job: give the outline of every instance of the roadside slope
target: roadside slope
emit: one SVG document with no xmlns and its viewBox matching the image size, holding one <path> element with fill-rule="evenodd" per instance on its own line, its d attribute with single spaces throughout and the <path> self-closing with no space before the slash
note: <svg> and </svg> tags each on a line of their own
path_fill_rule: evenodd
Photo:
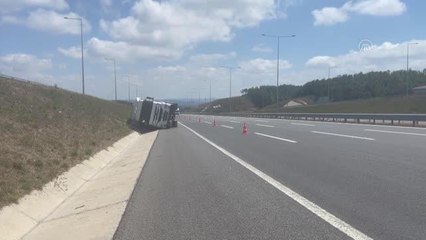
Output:
<svg viewBox="0 0 426 240">
<path fill-rule="evenodd" d="M 40 189 L 43 185 L 89 156 L 110 145 L 130 132 L 125 123 L 131 110 L 129 106 L 46 86 L 0 78 L 0 204 L 0 208 L 16 201 L 21 197 L 35 189 Z"/>
<path fill-rule="evenodd" d="M 287 108 L 282 111 L 286 112 L 315 113 L 391 113 L 410 114 L 419 113 L 426 113 L 426 105 L 424 104 L 426 100 L 426 95 L 412 95 L 410 96 L 400 96 L 380 98 L 376 98 L 361 100 L 346 101 L 323 104 L 312 105 L 297 107 Z"/>
</svg>

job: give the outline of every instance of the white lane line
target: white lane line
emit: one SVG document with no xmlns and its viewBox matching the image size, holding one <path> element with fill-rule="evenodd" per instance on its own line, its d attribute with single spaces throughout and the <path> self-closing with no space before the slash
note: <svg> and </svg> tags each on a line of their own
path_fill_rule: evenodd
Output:
<svg viewBox="0 0 426 240">
<path fill-rule="evenodd" d="M 208 121 L 203 121 L 208 124 L 212 124 L 212 122 Z"/>
<path fill-rule="evenodd" d="M 230 129 L 234 129 L 234 127 L 225 125 L 219 125 L 222 127 Z"/>
<path fill-rule="evenodd" d="M 316 126 L 313 124 L 299 123 L 290 123 L 293 125 L 307 126 Z"/>
<path fill-rule="evenodd" d="M 256 168 L 250 164 L 221 147 L 211 141 L 205 137 L 195 131 L 184 124 L 180 123 L 183 126 L 200 138 L 217 149 L 221 152 L 249 170 L 262 179 L 267 182 L 280 191 L 316 215 L 328 223 L 348 236 L 354 239 L 359 240 L 363 239 L 368 240 L 373 238 L 371 238 L 337 217 L 327 211 L 294 191 L 261 171 Z"/>
<path fill-rule="evenodd" d="M 284 141 L 292 143 L 297 143 L 297 141 L 292 140 L 278 137 L 265 134 L 257 132 L 254 132 L 254 134 L 270 138 Z"/>
<path fill-rule="evenodd" d="M 365 131 L 374 132 L 386 133 L 397 134 L 407 135 L 420 136 L 426 136 L 426 134 L 417 133 L 403 132 L 392 131 L 380 130 L 368 129 L 364 129 Z"/>
<path fill-rule="evenodd" d="M 236 123 L 240 123 L 242 122 L 230 120 L 229 122 Z"/>
<path fill-rule="evenodd" d="M 272 128 L 276 126 L 269 125 L 259 124 L 255 124 L 258 126 L 267 127 Z"/>
<path fill-rule="evenodd" d="M 268 123 L 270 121 L 264 120 L 255 119 L 256 122 L 261 122 Z"/>
<path fill-rule="evenodd" d="M 371 138 L 363 137 L 348 135 L 333 133 L 324 132 L 314 131 L 310 131 L 314 133 L 327 135 L 343 137 L 358 139 L 373 141 L 375 141 L 375 139 Z"/>
</svg>

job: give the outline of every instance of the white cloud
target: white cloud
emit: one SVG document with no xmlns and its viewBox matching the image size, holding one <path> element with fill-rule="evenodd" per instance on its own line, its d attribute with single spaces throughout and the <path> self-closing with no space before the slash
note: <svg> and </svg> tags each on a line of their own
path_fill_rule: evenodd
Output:
<svg viewBox="0 0 426 240">
<path fill-rule="evenodd" d="M 230 41 L 234 35 L 233 30 L 237 28 L 242 28 L 255 26 L 264 20 L 273 19 L 284 17 L 284 12 L 290 0 L 235 0 L 231 1 L 225 0 L 208 1 L 184 0 L 156 1 L 152 0 L 141 0 L 134 3 L 131 10 L 131 15 L 111 21 L 101 19 L 99 22 L 100 28 L 110 36 L 115 42 L 125 42 L 130 45 L 146 48 L 152 48 L 152 51 L 157 52 L 160 48 L 173 53 L 172 55 L 182 55 L 186 50 L 191 49 L 199 43 L 208 41 L 219 42 L 223 42 Z"/>
<path fill-rule="evenodd" d="M 22 78 L 33 79 L 37 79 L 43 77 L 45 72 L 52 68 L 52 63 L 51 59 L 43 58 L 39 58 L 33 55 L 24 54 L 20 53 L 11 54 L 0 56 L 0 72 L 4 74 Z"/>
<path fill-rule="evenodd" d="M 353 4 L 349 4 L 345 7 L 350 11 L 355 12 L 359 14 L 371 15 L 376 16 L 395 16 L 403 14 L 407 10 L 405 3 L 399 0 L 364 0 L 362 1 L 358 1 Z"/>
<path fill-rule="evenodd" d="M 58 48 L 58 51 L 65 56 L 72 58 L 80 59 L 81 57 L 81 47 L 74 46 L 67 49 L 62 48 Z M 87 51 L 85 50 L 84 49 L 84 53 L 85 57 L 87 55 Z"/>
<path fill-rule="evenodd" d="M 273 51 L 270 47 L 268 47 L 264 44 L 257 44 L 253 46 L 251 50 L 254 52 L 265 53 L 269 53 Z"/>
<path fill-rule="evenodd" d="M 326 67 L 331 67 L 336 65 L 336 59 L 332 57 L 328 56 L 316 56 L 314 57 L 313 57 L 306 62 L 306 66 L 313 67 L 319 66 L 322 67 L 328 66 Z"/>
<path fill-rule="evenodd" d="M 88 53 L 93 56 L 104 57 L 110 57 L 115 58 L 122 61 L 131 62 L 140 59 L 159 59 L 168 60 L 175 59 L 180 57 L 181 51 L 170 51 L 170 49 L 161 48 L 157 47 L 150 47 L 139 45 L 132 44 L 122 41 L 115 42 L 111 41 L 101 40 L 95 37 L 89 40 L 87 45 L 88 47 Z"/>
<path fill-rule="evenodd" d="M 407 9 L 406 5 L 400 0 L 360 0 L 356 1 L 349 1 L 339 8 L 333 7 L 325 7 L 321 9 L 312 10 L 312 14 L 314 18 L 314 25 L 318 26 L 323 25 L 330 26 L 339 23 L 346 22 L 349 18 L 349 14 L 352 13 L 363 15 L 380 16 L 395 16 L 403 14 Z"/>
<path fill-rule="evenodd" d="M 54 11 L 41 9 L 34 10 L 36 11 L 31 11 L 27 17 L 20 18 L 6 15 L 1 17 L 1 22 L 12 24 L 20 24 L 36 30 L 41 31 L 62 34 L 80 34 L 80 25 L 78 21 L 64 19 L 65 16 L 76 18 L 81 17 L 77 14 L 72 12 L 66 13 L 59 13 Z M 83 17 L 83 31 L 86 32 L 90 31 L 91 27 L 90 23 L 85 19 Z"/>
<path fill-rule="evenodd" d="M 330 66 L 336 66 L 339 70 L 339 72 L 346 73 L 350 73 L 374 71 L 396 70 L 405 69 L 406 65 L 407 42 L 397 43 L 385 42 L 379 45 L 374 45 L 367 51 L 356 51 L 352 50 L 345 54 L 336 56 L 317 56 L 313 57 L 306 62 L 306 66 L 310 68 L 322 68 Z M 414 69 L 421 70 L 425 67 L 426 58 L 424 57 L 426 54 L 426 40 L 414 40 L 409 43 L 417 42 L 417 45 L 410 45 L 410 68 Z"/>
<path fill-rule="evenodd" d="M 257 74 L 272 73 L 276 71 L 277 64 L 277 60 L 272 60 L 260 58 L 255 58 L 257 59 L 253 59 L 239 63 L 239 65 L 243 71 Z M 293 65 L 286 60 L 280 60 L 280 70 L 289 69 L 293 66 Z"/>
<path fill-rule="evenodd" d="M 26 25 L 33 29 L 55 33 L 72 34 L 80 34 L 80 29 L 79 22 L 74 22 L 71 20 L 64 19 L 65 16 L 76 18 L 82 17 L 77 14 L 72 12 L 68 13 L 59 13 L 52 11 L 48 11 L 40 9 L 30 13 L 26 21 Z M 90 31 L 91 27 L 87 20 L 83 18 L 83 31 L 86 32 Z"/>
<path fill-rule="evenodd" d="M 199 65 L 211 64 L 216 62 L 220 60 L 224 60 L 232 58 L 234 58 L 238 55 L 234 52 L 229 52 L 231 53 L 224 54 L 220 53 L 208 54 L 201 54 L 193 55 L 188 59 L 192 62 Z"/>
<path fill-rule="evenodd" d="M 64 10 L 69 8 L 69 7 L 68 3 L 64 0 L 0 0 L 0 12 L 7 13 L 11 12 L 12 11 L 16 11 L 28 8 L 40 7 L 58 10 Z"/>
<path fill-rule="evenodd" d="M 345 22 L 348 20 L 348 16 L 345 10 L 340 9 L 332 7 L 325 7 L 320 10 L 316 10 L 312 11 L 315 20 L 314 21 L 314 25 L 318 26 L 319 25 L 333 25 L 337 23 L 340 23 Z"/>
</svg>

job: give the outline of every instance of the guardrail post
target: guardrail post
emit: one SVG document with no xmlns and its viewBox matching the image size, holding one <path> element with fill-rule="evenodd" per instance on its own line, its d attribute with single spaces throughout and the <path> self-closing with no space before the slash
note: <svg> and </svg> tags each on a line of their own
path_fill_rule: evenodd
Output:
<svg viewBox="0 0 426 240">
<path fill-rule="evenodd" d="M 360 121 L 360 118 L 357 118 L 357 122 L 359 125 Z"/>
<path fill-rule="evenodd" d="M 416 125 L 416 121 L 414 119 L 413 121 L 413 127 L 417 126 Z"/>
<path fill-rule="evenodd" d="M 392 118 L 391 123 L 391 125 L 394 125 L 394 120 Z"/>
</svg>

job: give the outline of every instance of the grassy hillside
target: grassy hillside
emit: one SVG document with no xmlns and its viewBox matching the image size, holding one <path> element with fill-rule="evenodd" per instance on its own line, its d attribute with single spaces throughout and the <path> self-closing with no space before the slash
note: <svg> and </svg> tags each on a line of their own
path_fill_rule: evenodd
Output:
<svg viewBox="0 0 426 240">
<path fill-rule="evenodd" d="M 375 98 L 363 100 L 358 100 L 337 102 L 333 103 L 312 105 L 300 107 L 286 108 L 284 112 L 316 113 L 426 113 L 426 96 L 414 95 L 409 97 L 401 96 L 381 98 Z"/>
<path fill-rule="evenodd" d="M 298 98 L 313 105 L 285 108 L 281 108 L 280 112 L 309 113 L 413 113 L 426 114 L 426 95 L 412 95 L 410 96 L 400 96 L 377 98 L 373 98 L 362 100 L 357 100 L 318 104 L 312 104 L 310 97 L 302 98 Z M 255 108 L 253 104 L 245 97 L 241 96 L 232 98 L 240 101 L 233 101 L 233 112 L 277 112 L 276 104 L 272 104 L 264 107 L 265 108 Z M 189 109 L 193 112 L 199 112 L 206 107 L 205 113 L 220 113 L 229 112 L 228 98 L 215 100 L 211 105 L 205 104 L 200 107 Z M 285 100 L 280 102 L 280 106 L 286 105 L 287 101 Z M 219 104 L 223 107 L 214 109 L 211 107 Z"/>
<path fill-rule="evenodd" d="M 229 98 L 225 98 L 223 99 L 219 99 L 212 101 L 212 103 L 203 104 L 199 106 L 194 107 L 187 109 L 187 111 L 194 112 L 199 112 L 203 111 L 203 113 L 216 113 L 229 112 L 230 110 L 230 103 Z M 231 100 L 232 108 L 231 108 L 233 112 L 248 112 L 256 110 L 255 106 L 253 104 L 247 97 L 243 96 L 238 96 L 240 97 L 232 97 Z"/>
<path fill-rule="evenodd" d="M 98 151 L 110 145 L 130 132 L 126 125 L 126 121 L 132 108 L 127 105 L 116 103 L 78 94 L 63 90 L 50 87 L 0 78 L 0 204 L 0 208 L 18 199 L 32 190 L 37 189 L 71 167 Z"/>
</svg>

